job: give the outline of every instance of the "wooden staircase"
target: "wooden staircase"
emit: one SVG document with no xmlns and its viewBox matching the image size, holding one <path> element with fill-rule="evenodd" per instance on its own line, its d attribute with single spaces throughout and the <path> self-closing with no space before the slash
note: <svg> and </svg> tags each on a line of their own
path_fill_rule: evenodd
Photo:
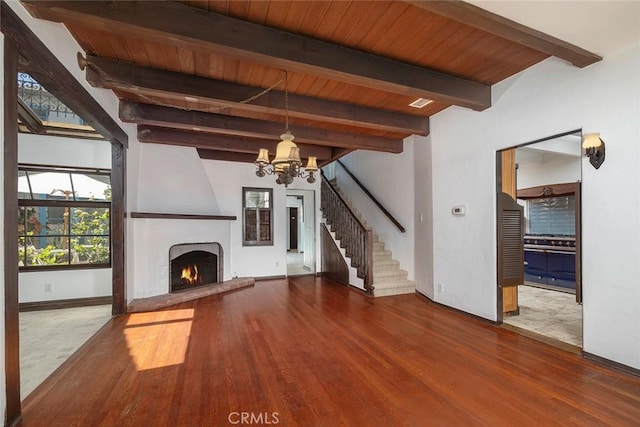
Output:
<svg viewBox="0 0 640 427">
<path fill-rule="evenodd" d="M 323 175 L 322 192 L 322 212 L 332 236 L 340 247 L 345 249 L 345 255 L 352 267 L 358 269 L 358 277 L 363 279 L 367 293 L 376 297 L 415 293 L 415 282 L 407 278 L 408 272 L 401 269 L 399 261 L 395 260 L 391 251 L 385 249 L 385 245 L 367 224 L 365 219 L 350 204 L 346 195 L 340 191 L 334 180 L 330 183 Z M 364 251 L 370 252 L 361 257 L 361 250 L 349 247 L 361 242 L 361 238 L 349 235 L 349 232 L 360 232 L 365 231 Z M 342 215 L 331 210 L 342 209 Z M 370 258 L 369 265 L 366 265 L 366 258 Z M 347 225 L 337 223 L 347 221 Z M 366 234 L 371 237 L 366 241 Z"/>
</svg>

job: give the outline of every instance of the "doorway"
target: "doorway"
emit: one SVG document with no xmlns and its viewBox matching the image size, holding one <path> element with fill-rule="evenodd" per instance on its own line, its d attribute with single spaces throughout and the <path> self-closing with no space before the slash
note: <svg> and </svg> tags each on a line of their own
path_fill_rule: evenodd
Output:
<svg viewBox="0 0 640 427">
<path fill-rule="evenodd" d="M 315 274 L 316 270 L 316 258 L 315 197 L 315 191 L 311 190 L 287 190 L 286 194 L 288 219 L 287 224 L 287 276 Z"/>
<path fill-rule="evenodd" d="M 567 133 L 521 145 L 498 153 L 498 190 L 505 193 L 505 183 L 511 190 L 511 200 L 522 208 L 521 249 L 521 279 L 516 285 L 508 288 L 510 300 L 504 292 L 506 288 L 499 283 L 499 317 L 507 327 L 532 336 L 582 348 L 581 213 L 581 130 Z M 499 257 L 514 257 L 514 245 L 502 251 L 500 238 L 498 244 Z M 515 304 L 507 310 L 506 304 Z"/>
</svg>

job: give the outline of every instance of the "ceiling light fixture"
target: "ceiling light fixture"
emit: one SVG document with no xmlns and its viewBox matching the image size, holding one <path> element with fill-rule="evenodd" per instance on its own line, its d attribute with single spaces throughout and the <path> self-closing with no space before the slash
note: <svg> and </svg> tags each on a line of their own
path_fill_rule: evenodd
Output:
<svg viewBox="0 0 640 427">
<path fill-rule="evenodd" d="M 422 108 L 429 104 L 433 102 L 433 100 L 431 100 L 423 98 L 419 98 L 417 99 L 408 105 L 411 107 L 418 108 Z"/>
<path fill-rule="evenodd" d="M 294 135 L 290 132 L 289 127 L 288 90 L 288 75 L 285 71 L 285 132 L 280 135 L 281 140 L 276 147 L 276 152 L 274 160 L 269 163 L 269 151 L 265 148 L 260 148 L 255 164 L 257 167 L 256 174 L 259 178 L 268 175 L 277 175 L 276 184 L 282 184 L 286 187 L 293 182 L 295 177 L 306 178 L 309 183 L 315 183 L 315 174 L 318 171 L 317 160 L 315 156 L 309 156 L 307 165 L 304 172 L 301 170 L 302 162 L 300 158 L 300 150 L 294 142 Z"/>
</svg>

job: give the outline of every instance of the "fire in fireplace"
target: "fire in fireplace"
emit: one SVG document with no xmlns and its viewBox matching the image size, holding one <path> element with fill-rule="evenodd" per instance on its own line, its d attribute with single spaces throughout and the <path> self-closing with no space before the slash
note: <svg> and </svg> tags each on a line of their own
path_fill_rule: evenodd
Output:
<svg viewBox="0 0 640 427">
<path fill-rule="evenodd" d="M 172 246 L 169 251 L 170 265 L 170 275 L 169 280 L 170 292 L 178 292 L 200 286 L 222 282 L 223 251 L 218 243 L 198 243 L 196 244 L 180 244 Z"/>
<path fill-rule="evenodd" d="M 185 285 L 197 285 L 202 284 L 203 280 L 201 276 L 198 271 L 197 265 L 193 264 L 195 265 L 190 265 L 182 269 L 180 278 L 181 282 Z"/>
</svg>

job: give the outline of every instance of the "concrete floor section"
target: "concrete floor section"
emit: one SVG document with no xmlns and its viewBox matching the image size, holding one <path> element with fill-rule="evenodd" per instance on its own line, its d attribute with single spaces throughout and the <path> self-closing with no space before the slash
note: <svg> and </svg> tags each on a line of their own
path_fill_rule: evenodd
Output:
<svg viewBox="0 0 640 427">
<path fill-rule="evenodd" d="M 296 250 L 292 250 L 287 253 L 287 276 L 296 275 L 304 275 L 313 273 L 309 269 L 304 267 L 304 253 L 300 253 Z"/>
<path fill-rule="evenodd" d="M 582 331 L 582 305 L 575 303 L 575 295 L 567 293 L 539 288 L 531 286 L 523 285 L 518 288 L 518 300 L 521 313 L 517 316 L 505 316 L 503 321 L 508 324 L 579 347 L 583 346 Z"/>
<path fill-rule="evenodd" d="M 105 324 L 111 317 L 111 305 L 101 305 L 64 309 L 24 312 L 19 313 L 20 331 L 20 358 L 21 394 L 22 400 L 26 397 Z"/>
</svg>

